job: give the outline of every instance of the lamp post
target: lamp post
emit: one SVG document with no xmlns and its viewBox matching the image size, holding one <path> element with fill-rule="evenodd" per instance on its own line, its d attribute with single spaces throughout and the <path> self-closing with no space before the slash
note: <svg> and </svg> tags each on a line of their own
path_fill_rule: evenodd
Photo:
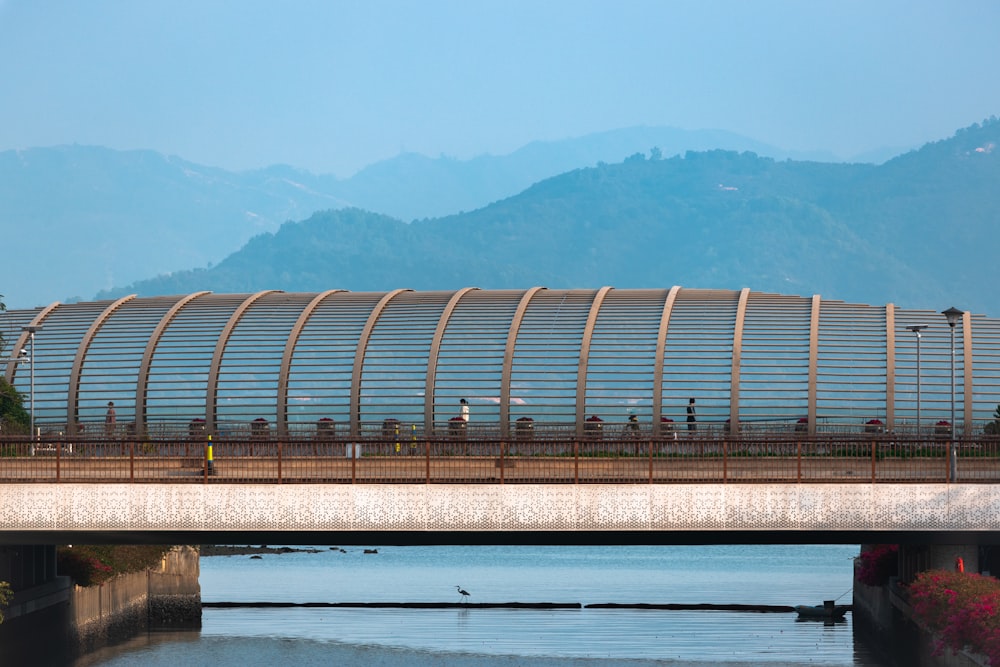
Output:
<svg viewBox="0 0 1000 667">
<path fill-rule="evenodd" d="M 28 332 L 30 341 L 29 357 L 30 369 L 29 391 L 30 407 L 30 432 L 33 439 L 35 436 L 35 390 L 34 383 L 36 354 L 35 353 L 35 336 L 36 332 L 42 329 L 42 326 L 31 325 L 22 327 L 22 331 Z"/>
<path fill-rule="evenodd" d="M 916 425 L 917 437 L 918 443 L 920 438 L 921 422 L 921 342 L 922 335 L 921 331 L 928 328 L 928 325 L 910 325 L 905 328 L 914 333 L 916 337 Z"/>
<path fill-rule="evenodd" d="M 959 320 L 964 314 L 961 310 L 952 307 L 942 312 L 946 319 L 950 328 L 951 336 L 951 414 L 950 437 L 950 450 L 949 454 L 950 462 L 950 482 L 957 482 L 957 446 L 955 438 L 955 432 L 956 428 L 955 419 L 955 327 Z"/>
</svg>

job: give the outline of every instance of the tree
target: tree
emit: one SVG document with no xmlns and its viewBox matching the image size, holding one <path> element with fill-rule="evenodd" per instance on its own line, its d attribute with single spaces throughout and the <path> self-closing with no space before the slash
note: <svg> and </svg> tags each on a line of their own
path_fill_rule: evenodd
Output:
<svg viewBox="0 0 1000 667">
<path fill-rule="evenodd" d="M 993 415 L 994 419 L 986 424 L 984 428 L 985 434 L 995 436 L 1000 435 L 1000 405 L 999 403 Z"/>
<path fill-rule="evenodd" d="M 23 398 L 20 393 L 9 384 L 4 378 L 0 377 L 0 427 L 7 431 L 13 430 L 27 432 L 30 424 L 30 416 L 23 406 Z M 6 311 L 6 306 L 0 293 L 0 312 Z M 2 332 L 0 332 L 0 350 L 3 350 L 4 342 Z"/>
<path fill-rule="evenodd" d="M 13 594 L 8 582 L 0 581 L 0 609 L 4 608 L 9 602 Z M 0 611 L 0 623 L 2 623 L 4 619 L 2 611 Z"/>
<path fill-rule="evenodd" d="M 30 426 L 30 415 L 24 408 L 22 395 L 2 377 L 0 377 L 0 424 L 6 432 L 14 431 L 27 433 Z"/>
</svg>

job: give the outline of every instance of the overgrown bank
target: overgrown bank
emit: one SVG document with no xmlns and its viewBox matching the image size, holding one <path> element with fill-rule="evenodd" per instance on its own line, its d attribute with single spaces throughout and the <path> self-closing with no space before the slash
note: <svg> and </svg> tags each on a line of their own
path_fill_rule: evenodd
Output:
<svg viewBox="0 0 1000 667">
<path fill-rule="evenodd" d="M 172 546 L 156 545 L 78 545 L 57 547 L 57 574 L 71 577 L 76 585 L 86 587 L 101 584 L 118 575 L 145 571 L 151 568 L 158 568 L 166 554 L 171 551 Z"/>
</svg>

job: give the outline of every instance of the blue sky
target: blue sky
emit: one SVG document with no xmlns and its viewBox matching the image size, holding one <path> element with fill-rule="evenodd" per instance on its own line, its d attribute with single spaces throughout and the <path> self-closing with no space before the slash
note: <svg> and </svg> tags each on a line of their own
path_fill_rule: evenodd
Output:
<svg viewBox="0 0 1000 667">
<path fill-rule="evenodd" d="M 326 1 L 198 0 L 0 0 L 0 150 L 72 143 L 101 145 L 119 149 L 149 148 L 210 165 L 243 170 L 279 163 L 342 176 L 403 151 L 467 158 L 486 153 L 505 154 L 533 140 L 552 140 L 636 125 L 725 129 L 789 150 L 828 150 L 846 159 L 883 146 L 904 149 L 951 135 L 957 129 L 999 113 L 1000 4 L 994 0 L 781 1 L 503 0 Z"/>
</svg>

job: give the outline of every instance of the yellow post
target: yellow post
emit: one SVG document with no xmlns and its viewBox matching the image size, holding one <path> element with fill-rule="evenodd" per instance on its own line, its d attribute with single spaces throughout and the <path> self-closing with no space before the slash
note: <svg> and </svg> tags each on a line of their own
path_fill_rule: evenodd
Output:
<svg viewBox="0 0 1000 667">
<path fill-rule="evenodd" d="M 214 474 L 213 448 L 212 441 L 212 436 L 210 433 L 207 437 L 206 456 L 207 474 Z"/>
</svg>

